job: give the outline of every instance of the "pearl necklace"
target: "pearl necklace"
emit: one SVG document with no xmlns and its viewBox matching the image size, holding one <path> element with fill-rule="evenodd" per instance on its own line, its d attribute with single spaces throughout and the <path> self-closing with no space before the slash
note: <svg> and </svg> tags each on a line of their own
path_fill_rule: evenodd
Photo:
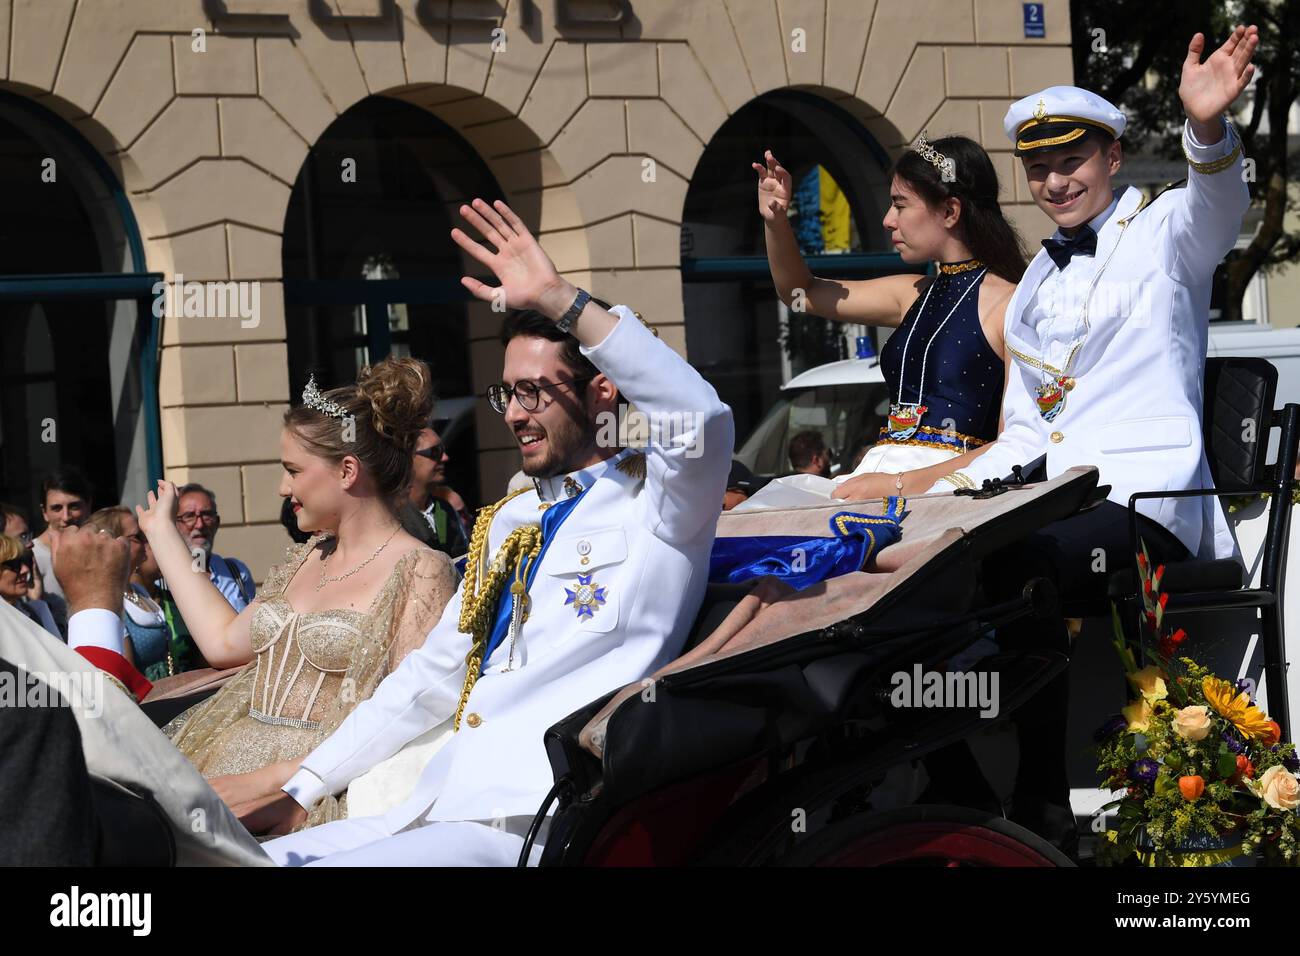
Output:
<svg viewBox="0 0 1300 956">
<path fill-rule="evenodd" d="M 315 587 L 316 592 L 321 591 L 327 584 L 341 581 L 360 571 L 378 557 L 392 539 L 401 528 L 399 524 L 384 543 L 379 546 L 371 556 L 352 569 L 339 576 L 326 577 L 326 567 L 327 559 L 322 559 L 320 581 Z"/>
</svg>

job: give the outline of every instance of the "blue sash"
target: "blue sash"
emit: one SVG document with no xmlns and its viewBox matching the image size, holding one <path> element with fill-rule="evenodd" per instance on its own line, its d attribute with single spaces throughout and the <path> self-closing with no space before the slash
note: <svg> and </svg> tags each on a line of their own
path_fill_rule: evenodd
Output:
<svg viewBox="0 0 1300 956">
<path fill-rule="evenodd" d="M 711 552 L 709 578 L 710 583 L 736 583 L 767 576 L 776 577 L 798 591 L 826 579 L 859 570 L 882 550 L 900 539 L 902 534 L 901 522 L 906 516 L 904 497 L 890 496 L 887 501 L 884 515 L 868 515 L 844 511 L 836 514 L 829 521 L 832 536 L 811 538 L 789 535 L 769 535 L 717 538 Z"/>
<path fill-rule="evenodd" d="M 542 543 L 538 556 L 528 566 L 525 577 L 525 589 L 530 588 L 539 567 L 549 546 L 560 526 L 589 489 L 585 489 L 577 495 L 552 504 L 543 514 L 541 523 Z M 508 634 L 512 605 L 509 585 L 514 582 L 512 577 L 503 589 L 498 599 L 494 621 L 482 659 L 484 668 L 497 647 L 504 641 Z"/>
</svg>

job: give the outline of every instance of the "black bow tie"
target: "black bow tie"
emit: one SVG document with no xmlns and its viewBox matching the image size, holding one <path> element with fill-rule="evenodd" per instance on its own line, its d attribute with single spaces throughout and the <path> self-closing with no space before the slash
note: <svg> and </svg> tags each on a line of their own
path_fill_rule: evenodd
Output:
<svg viewBox="0 0 1300 956">
<path fill-rule="evenodd" d="M 1073 255 L 1080 254 L 1091 256 L 1095 255 L 1097 243 L 1097 236 L 1093 229 L 1085 224 L 1074 237 L 1066 239 L 1049 238 L 1042 241 L 1042 245 L 1054 262 L 1059 270 L 1063 270 L 1068 264 Z"/>
</svg>

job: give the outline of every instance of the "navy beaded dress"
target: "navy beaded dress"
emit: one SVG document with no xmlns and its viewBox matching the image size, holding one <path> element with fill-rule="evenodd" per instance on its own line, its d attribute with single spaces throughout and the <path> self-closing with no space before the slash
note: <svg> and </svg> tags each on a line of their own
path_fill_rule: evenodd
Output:
<svg viewBox="0 0 1300 956">
<path fill-rule="evenodd" d="M 997 439 L 1004 378 L 1003 362 L 985 337 L 979 318 L 979 287 L 988 271 L 980 262 L 970 261 L 943 264 L 928 289 L 917 298 L 882 350 L 880 362 L 893 412 L 873 446 L 854 473 L 910 470 L 930 465 Z M 919 456 L 904 449 L 929 452 Z"/>
</svg>

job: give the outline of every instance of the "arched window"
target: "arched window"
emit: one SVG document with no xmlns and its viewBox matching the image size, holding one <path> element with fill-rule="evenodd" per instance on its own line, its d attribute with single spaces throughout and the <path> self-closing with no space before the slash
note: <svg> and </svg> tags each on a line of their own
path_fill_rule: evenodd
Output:
<svg viewBox="0 0 1300 956">
<path fill-rule="evenodd" d="M 141 501 L 161 467 L 156 390 L 157 323 L 151 319 L 152 286 L 162 276 L 145 274 L 142 245 L 126 196 L 107 165 L 81 135 L 58 116 L 22 97 L 0 92 L 0 207 L 0 394 L 0 499 L 35 509 L 40 479 L 61 465 L 79 467 L 92 481 L 97 506 L 125 500 Z"/>
<path fill-rule="evenodd" d="M 323 389 L 352 381 L 361 366 L 392 354 L 415 356 L 431 363 L 438 402 L 439 432 L 451 456 L 447 482 L 469 498 L 477 494 L 478 478 L 466 293 L 458 280 L 466 271 L 462 253 L 449 237 L 459 205 L 477 196 L 491 199 L 502 194 L 481 159 L 455 131 L 424 110 L 388 97 L 373 96 L 356 104 L 331 124 L 313 147 L 296 180 L 286 216 L 283 245 L 283 263 L 291 394 L 297 396 L 312 373 Z"/>
<path fill-rule="evenodd" d="M 686 200 L 682 229 L 682 274 L 688 357 L 733 408 L 740 443 L 777 399 L 781 385 L 807 368 L 850 356 L 853 340 L 867 330 L 789 311 L 775 295 L 766 258 L 763 224 L 757 206 L 757 177 L 749 164 L 763 161 L 764 150 L 769 148 L 791 173 L 796 191 L 792 220 L 801 248 L 814 273 L 825 277 L 862 278 L 913 270 L 894 253 L 881 223 L 889 204 L 888 158 L 855 118 L 823 97 L 801 91 L 781 90 L 759 97 L 733 114 L 711 139 L 694 171 Z"/>
</svg>

